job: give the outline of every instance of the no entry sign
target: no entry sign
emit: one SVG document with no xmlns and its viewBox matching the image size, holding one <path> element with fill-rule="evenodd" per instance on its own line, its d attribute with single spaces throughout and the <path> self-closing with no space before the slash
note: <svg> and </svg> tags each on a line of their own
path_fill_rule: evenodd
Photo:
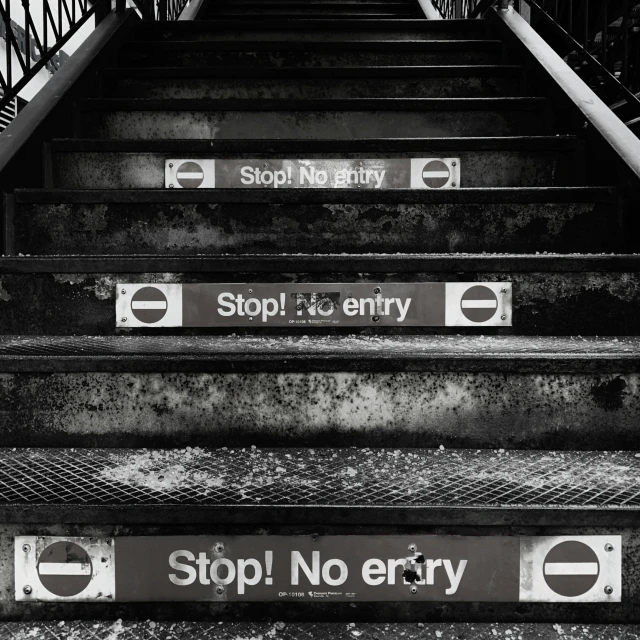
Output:
<svg viewBox="0 0 640 640">
<path fill-rule="evenodd" d="M 29 601 L 94 600 L 91 584 L 78 594 L 76 582 L 67 596 L 60 592 L 61 581 L 53 591 L 46 586 L 36 568 L 44 561 L 29 549 L 41 549 L 40 556 L 55 544 L 78 553 L 74 545 L 86 551 L 93 565 L 112 561 L 113 570 L 104 574 L 101 587 L 115 602 L 278 601 L 314 602 L 373 601 L 582 602 L 621 602 L 621 536 L 536 537 L 482 536 L 302 536 L 211 536 L 125 537 L 100 542 L 113 550 L 113 560 L 103 561 L 95 546 L 87 548 L 87 539 L 16 538 L 16 600 Z M 595 575 L 588 567 L 573 566 L 574 575 L 589 576 L 577 590 L 567 592 L 566 585 L 552 590 L 546 583 L 550 564 L 566 575 L 564 565 L 582 565 L 588 556 L 599 568 Z"/>
<path fill-rule="evenodd" d="M 348 159 L 170 159 L 165 161 L 165 188 L 325 188 L 388 189 L 392 188 L 435 189 L 458 188 L 461 180 L 460 167 L 460 158 L 426 158 Z"/>
<path fill-rule="evenodd" d="M 34 601 L 51 601 L 55 600 L 83 602 L 85 601 L 112 602 L 115 595 L 115 584 L 114 546 L 112 539 L 99 539 L 86 537 L 66 538 L 46 536 L 23 536 L 15 539 L 15 592 L 16 600 Z"/>
<path fill-rule="evenodd" d="M 267 326 L 271 327 L 374 326 L 512 326 L 511 283 L 430 283 L 408 283 L 270 284 L 138 284 L 126 283 L 117 285 L 116 310 L 117 327 L 244 327 Z"/>
</svg>

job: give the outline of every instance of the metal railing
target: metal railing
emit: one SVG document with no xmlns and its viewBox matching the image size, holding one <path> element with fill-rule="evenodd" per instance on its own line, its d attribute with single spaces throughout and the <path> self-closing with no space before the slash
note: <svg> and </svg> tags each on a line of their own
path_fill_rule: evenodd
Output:
<svg viewBox="0 0 640 640">
<path fill-rule="evenodd" d="M 5 41 L 6 48 L 4 73 L 0 69 L 0 110 L 7 108 L 30 81 L 45 67 L 54 72 L 66 58 L 61 52 L 62 48 L 93 15 L 98 23 L 111 11 L 123 12 L 127 6 L 125 0 L 0 0 L 0 35 Z M 190 0 L 133 0 L 145 20 L 176 20 Z M 18 12 L 24 19 L 24 27 L 19 27 L 12 19 Z M 17 60 L 18 70 L 14 70 L 14 60 Z M 34 16 L 34 6 L 40 10 Z"/>
<path fill-rule="evenodd" d="M 635 94 L 640 91 L 640 0 L 503 0 L 431 0 L 434 6 L 443 18 L 478 18 L 495 5 L 505 8 L 508 4 L 521 13 L 526 7 L 530 13 L 531 24 L 601 98 L 609 104 L 621 101 L 626 103 L 630 117 L 640 117 L 640 100 Z"/>
</svg>

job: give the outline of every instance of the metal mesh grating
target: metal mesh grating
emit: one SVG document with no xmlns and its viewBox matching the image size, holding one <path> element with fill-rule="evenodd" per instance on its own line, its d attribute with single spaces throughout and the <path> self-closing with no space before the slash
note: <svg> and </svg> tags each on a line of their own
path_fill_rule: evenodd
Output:
<svg viewBox="0 0 640 640">
<path fill-rule="evenodd" d="M 129 450 L 89 449 L 0 449 L 0 501 L 12 504 L 131 505 L 229 505 L 308 506 L 312 505 L 510 507 L 640 507 L 640 458 L 632 453 L 403 449 L 248 449 Z"/>
<path fill-rule="evenodd" d="M 636 358 L 640 353 L 640 337 L 594 338 L 515 336 L 465 336 L 463 340 L 456 336 L 270 336 L 218 336 L 214 338 L 203 336 L 0 336 L 0 357 L 40 357 L 65 356 L 72 357 L 113 356 L 117 357 L 153 354 L 180 355 L 213 355 L 225 353 L 250 353 L 263 352 L 268 354 L 323 353 L 351 353 L 355 351 L 376 354 L 383 352 L 398 355 L 422 353 L 432 355 L 481 356 L 530 357 L 534 358 L 565 357 Z"/>
<path fill-rule="evenodd" d="M 0 623 L 0 640 L 115 640 L 423 640 L 439 638 L 443 640 L 463 639 L 468 640 L 554 640 L 560 637 L 564 640 L 638 640 L 640 636 L 640 625 L 604 625 L 540 624 L 498 624 L 478 623 L 430 624 L 304 623 L 300 624 L 264 623 L 124 622 L 78 622 L 30 623 Z"/>
</svg>

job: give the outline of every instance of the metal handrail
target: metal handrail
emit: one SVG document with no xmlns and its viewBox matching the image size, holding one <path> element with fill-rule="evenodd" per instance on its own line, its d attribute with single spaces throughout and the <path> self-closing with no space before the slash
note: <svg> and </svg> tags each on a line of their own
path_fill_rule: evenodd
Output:
<svg viewBox="0 0 640 640">
<path fill-rule="evenodd" d="M 44 67 L 54 70 L 60 65 L 60 60 L 56 59 L 64 46 L 92 16 L 96 16 L 96 24 L 113 11 L 120 13 L 125 12 L 126 0 L 0 0 L 0 33 L 4 34 L 6 45 L 6 70 L 4 74 L 0 70 L 0 110 L 5 109 Z M 145 20 L 163 20 L 172 21 L 178 19 L 189 0 L 133 0 Z M 11 18 L 11 3 L 22 5 L 25 21 L 24 29 L 18 29 Z M 42 20 L 35 20 L 32 9 L 32 2 L 42 8 Z M 14 72 L 12 66 L 14 56 L 20 68 L 18 78 Z M 52 9 L 54 3 L 57 7 L 57 17 Z"/>
<path fill-rule="evenodd" d="M 544 28 L 546 38 L 558 53 L 571 61 L 576 60 L 575 67 L 578 72 L 585 75 L 593 88 L 610 103 L 623 99 L 627 104 L 632 118 L 640 116 L 640 101 L 635 94 L 640 90 L 640 10 L 640 0 L 605 0 L 599 3 L 588 0 L 525 0 L 531 11 L 534 26 Z M 517 12 L 520 8 L 520 0 L 432 0 L 432 4 L 444 18 L 457 18 L 474 19 L 482 16 L 493 7 L 498 5 L 502 10 L 512 5 Z"/>
</svg>

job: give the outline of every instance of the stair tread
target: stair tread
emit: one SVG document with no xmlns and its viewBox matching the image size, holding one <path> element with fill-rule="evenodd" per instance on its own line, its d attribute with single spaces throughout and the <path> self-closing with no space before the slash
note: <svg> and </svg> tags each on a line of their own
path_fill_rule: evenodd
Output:
<svg viewBox="0 0 640 640">
<path fill-rule="evenodd" d="M 311 153 L 344 152 L 401 152 L 405 151 L 424 152 L 426 147 L 430 152 L 436 150 L 548 150 L 575 149 L 579 143 L 578 137 L 571 135 L 547 136 L 456 137 L 422 138 L 363 138 L 350 140 L 330 139 L 320 140 L 281 139 L 267 140 L 262 139 L 196 140 L 183 139 L 125 140 L 79 138 L 54 138 L 50 144 L 55 151 L 128 152 L 183 152 L 208 154 L 221 152 L 262 153 L 304 153 L 306 157 Z"/>
<path fill-rule="evenodd" d="M 127 449 L 78 448 L 70 449 L 0 449 L 0 513 L 28 506 L 31 518 L 41 516 L 41 509 L 80 509 L 82 519 L 96 509 L 117 509 L 124 525 L 128 519 L 166 518 L 166 509 L 190 509 L 190 520 L 209 517 L 214 511 L 218 521 L 232 521 L 244 510 L 259 511 L 262 519 L 271 521 L 284 508 L 294 520 L 321 508 L 358 510 L 411 511 L 414 518 L 429 518 L 432 510 L 483 512 L 492 521 L 501 510 L 519 510 L 524 521 L 536 517 L 536 512 L 552 512 L 559 522 L 570 517 L 575 510 L 606 515 L 618 510 L 636 518 L 640 502 L 640 458 L 631 452 L 445 449 L 289 448 L 265 449 L 249 446 L 245 448 Z"/>
<path fill-rule="evenodd" d="M 517 76 L 524 72 L 524 66 L 518 65 L 467 64 L 469 65 L 392 65 L 358 66 L 306 67 L 277 67 L 273 68 L 237 66 L 185 67 L 143 67 L 139 68 L 125 67 L 106 68 L 103 73 L 113 78 L 203 78 L 220 78 L 241 80 L 245 78 L 296 79 L 302 78 L 317 79 L 348 78 L 385 78 L 418 77 Z"/>
<path fill-rule="evenodd" d="M 324 274 L 348 273 L 446 273 L 479 272 L 483 273 L 588 272 L 635 272 L 640 270 L 640 254 L 489 254 L 467 253 L 419 254 L 384 254 L 380 253 L 358 254 L 199 254 L 191 256 L 158 254 L 126 255 L 70 255 L 0 256 L 0 274 L 35 273 L 172 273 L 315 273 Z"/>
<path fill-rule="evenodd" d="M 377 110 L 420 111 L 446 109 L 455 110 L 493 110 L 498 109 L 521 110 L 539 110 L 547 104 L 547 97 L 531 97 L 511 96 L 509 97 L 455 98 L 379 98 L 333 99 L 238 99 L 184 98 L 180 99 L 106 98 L 87 99 L 78 101 L 80 109 L 99 111 L 252 111 L 364 111 Z"/>
<path fill-rule="evenodd" d="M 137 40 L 125 42 L 123 46 L 129 49 L 140 49 L 146 52 L 152 48 L 159 48 L 172 51 L 179 50 L 218 51 L 251 51 L 255 48 L 271 51 L 288 51 L 293 50 L 338 52 L 343 48 L 360 51 L 376 50 L 380 49 L 427 52 L 435 50 L 449 51 L 453 49 L 477 47 L 484 49 L 499 50 L 502 46 L 501 40 L 480 39 L 418 40 L 391 40 L 369 39 L 356 40 L 350 39 L 326 41 L 322 40 L 280 41 L 255 39 L 238 41 L 234 39 L 226 41 L 188 40 L 149 40 L 143 41 Z"/>
<path fill-rule="evenodd" d="M 204 367 L 208 371 L 227 368 L 257 371 L 292 368 L 296 370 L 374 370 L 479 371 L 484 370 L 505 372 L 560 371 L 637 371 L 640 364 L 640 336 L 614 337 L 440 336 L 364 336 L 360 335 L 264 336 L 247 335 L 235 336 L 16 336 L 0 335 L 0 371 L 131 371 L 192 370 Z"/>
<path fill-rule="evenodd" d="M 340 189 L 173 189 L 103 189 L 99 190 L 69 189 L 17 189 L 15 193 L 16 203 L 37 203 L 48 204 L 71 203 L 156 203 L 178 204 L 234 202 L 289 203 L 401 203 L 405 204 L 428 203 L 560 203 L 564 202 L 579 203 L 611 202 L 615 195 L 614 187 L 534 187 L 466 188 L 439 190 L 401 189 L 372 190 Z"/>
<path fill-rule="evenodd" d="M 191 33 L 195 31 L 219 31 L 229 29 L 240 29 L 244 31 L 257 30 L 277 30 L 287 29 L 316 30 L 324 28 L 330 28 L 342 30 L 353 30 L 359 27 L 372 28 L 376 30 L 395 29 L 429 31 L 486 31 L 486 26 L 483 20 L 431 20 L 423 18 L 393 19 L 370 19 L 366 18 L 348 19 L 337 18 L 321 19 L 291 18 L 274 20 L 254 19 L 212 19 L 208 20 L 143 23 L 137 26 L 137 31 L 153 31 L 158 32 L 167 31 Z"/>
<path fill-rule="evenodd" d="M 530 623 L 442 622 L 409 623 L 329 622 L 230 622 L 160 621 L 145 621 L 65 620 L 62 631 L 59 621 L 17 622 L 0 622 L 0 636 L 20 640 L 37 637 L 41 640 L 61 640 L 63 632 L 65 638 L 90 638 L 94 640 L 112 640 L 117 635 L 118 640 L 140 640 L 147 637 L 156 640 L 174 640 L 178 638 L 204 640 L 236 640 L 240 638 L 282 638 L 286 640 L 351 640 L 359 636 L 384 640 L 395 640 L 401 637 L 407 640 L 431 640 L 435 638 L 465 638 L 476 640 L 490 640 L 516 638 L 520 640 L 558 640 L 560 631 L 562 640 L 593 638 L 601 640 L 640 640 L 640 624 L 574 624 L 563 622 Z"/>
</svg>

